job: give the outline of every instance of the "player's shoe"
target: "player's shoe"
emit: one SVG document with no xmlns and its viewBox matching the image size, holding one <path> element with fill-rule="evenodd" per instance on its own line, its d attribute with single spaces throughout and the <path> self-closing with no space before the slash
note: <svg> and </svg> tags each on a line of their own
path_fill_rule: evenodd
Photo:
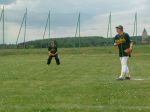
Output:
<svg viewBox="0 0 150 112">
<path fill-rule="evenodd" d="M 125 77 L 125 80 L 131 80 L 131 77 Z"/>
<path fill-rule="evenodd" d="M 116 80 L 121 81 L 125 80 L 121 77 L 120 77 Z"/>
</svg>

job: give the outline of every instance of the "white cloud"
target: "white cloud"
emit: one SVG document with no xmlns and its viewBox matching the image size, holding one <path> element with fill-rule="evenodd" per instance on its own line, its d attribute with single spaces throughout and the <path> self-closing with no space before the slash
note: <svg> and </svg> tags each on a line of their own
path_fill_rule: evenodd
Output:
<svg viewBox="0 0 150 112">
<path fill-rule="evenodd" d="M 126 31 L 130 33 L 132 36 L 133 28 L 134 13 L 138 11 L 138 32 L 140 35 L 144 27 L 146 27 L 147 31 L 150 32 L 150 16 L 149 12 L 150 8 L 149 6 L 150 4 L 149 0 L 110 0 L 93 0 L 95 1 L 89 0 L 16 0 L 5 0 L 4 4 L 4 0 L 3 1 L 3 2 L 0 1 L 1 6 L 5 4 L 6 21 L 6 25 L 7 31 L 6 38 L 10 38 L 11 39 L 7 39 L 7 43 L 14 42 L 18 33 L 18 32 L 23 15 L 27 6 L 28 10 L 28 22 L 27 39 L 29 40 L 42 38 L 43 33 L 47 15 L 49 10 L 53 11 L 52 12 L 52 21 L 51 25 L 52 29 L 52 37 L 57 37 L 74 36 L 76 25 L 77 18 L 79 10 L 81 13 L 81 34 L 82 36 L 93 35 L 99 35 L 106 36 L 108 20 L 108 16 L 109 12 L 112 12 L 112 28 L 113 28 L 117 25 L 120 24 L 124 25 Z M 114 36 L 115 34 L 115 29 L 113 29 L 113 34 Z M 1 22 L 0 25 L 1 27 Z M 1 36 L 1 31 L 0 34 Z"/>
<path fill-rule="evenodd" d="M 0 0 L 0 4 L 3 5 L 9 5 L 17 2 L 15 1 L 17 0 Z"/>
</svg>

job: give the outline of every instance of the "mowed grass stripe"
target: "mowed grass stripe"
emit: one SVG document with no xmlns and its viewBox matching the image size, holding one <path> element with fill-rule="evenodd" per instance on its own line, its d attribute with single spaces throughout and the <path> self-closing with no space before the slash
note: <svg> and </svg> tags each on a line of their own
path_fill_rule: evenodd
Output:
<svg viewBox="0 0 150 112">
<path fill-rule="evenodd" d="M 43 49 L 41 54 L 39 49 L 31 49 L 23 51 L 19 50 L 19 54 L 17 50 L 13 55 L 13 49 L 9 55 L 9 50 L 6 55 L 4 50 L 0 58 L 0 111 L 3 112 L 97 112 L 101 111 L 106 112 L 134 112 L 132 111 L 141 112 L 149 112 L 150 100 L 150 75 L 149 66 L 150 64 L 149 55 L 143 55 L 146 54 L 150 54 L 149 47 L 139 46 L 135 48 L 133 55 L 129 60 L 130 71 L 133 79 L 145 79 L 138 81 L 139 80 L 124 81 L 118 82 L 116 79 L 120 72 L 120 64 L 119 59 L 116 48 L 107 48 L 106 52 L 104 47 L 94 48 L 82 48 L 83 53 L 79 53 L 73 49 L 59 49 L 60 55 L 61 65 L 59 66 L 56 65 L 54 60 L 52 61 L 52 65 L 48 66 L 46 65 L 47 55 L 47 49 Z M 112 52 L 108 52 L 109 49 Z"/>
</svg>

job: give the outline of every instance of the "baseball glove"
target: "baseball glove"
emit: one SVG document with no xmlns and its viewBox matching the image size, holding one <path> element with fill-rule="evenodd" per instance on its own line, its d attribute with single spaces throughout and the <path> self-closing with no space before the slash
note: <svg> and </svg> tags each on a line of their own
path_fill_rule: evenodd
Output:
<svg viewBox="0 0 150 112">
<path fill-rule="evenodd" d="M 127 48 L 127 49 L 123 51 L 129 55 L 132 53 L 132 49 L 131 48 Z"/>
<path fill-rule="evenodd" d="M 56 54 L 52 54 L 51 52 L 50 56 L 54 57 L 55 55 Z"/>
<path fill-rule="evenodd" d="M 118 42 L 120 41 L 116 42 L 115 41 L 115 45 L 119 45 L 124 43 L 122 42 Z"/>
</svg>

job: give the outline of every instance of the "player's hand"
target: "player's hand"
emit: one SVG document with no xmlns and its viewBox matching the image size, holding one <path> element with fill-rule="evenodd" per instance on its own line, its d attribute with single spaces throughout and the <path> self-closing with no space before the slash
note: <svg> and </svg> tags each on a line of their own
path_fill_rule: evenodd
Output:
<svg viewBox="0 0 150 112">
<path fill-rule="evenodd" d="M 50 56 L 54 56 L 56 55 L 51 53 Z"/>
<path fill-rule="evenodd" d="M 117 46 L 117 43 L 114 43 L 114 46 Z"/>
<path fill-rule="evenodd" d="M 128 48 L 125 50 L 123 51 L 129 55 L 132 53 L 132 48 Z"/>
<path fill-rule="evenodd" d="M 113 44 L 116 46 L 124 43 L 122 42 L 117 42 Z"/>
<path fill-rule="evenodd" d="M 123 43 L 114 43 L 115 46 L 117 46 Z"/>
<path fill-rule="evenodd" d="M 57 53 L 53 54 L 55 55 L 59 54 Z"/>
</svg>

